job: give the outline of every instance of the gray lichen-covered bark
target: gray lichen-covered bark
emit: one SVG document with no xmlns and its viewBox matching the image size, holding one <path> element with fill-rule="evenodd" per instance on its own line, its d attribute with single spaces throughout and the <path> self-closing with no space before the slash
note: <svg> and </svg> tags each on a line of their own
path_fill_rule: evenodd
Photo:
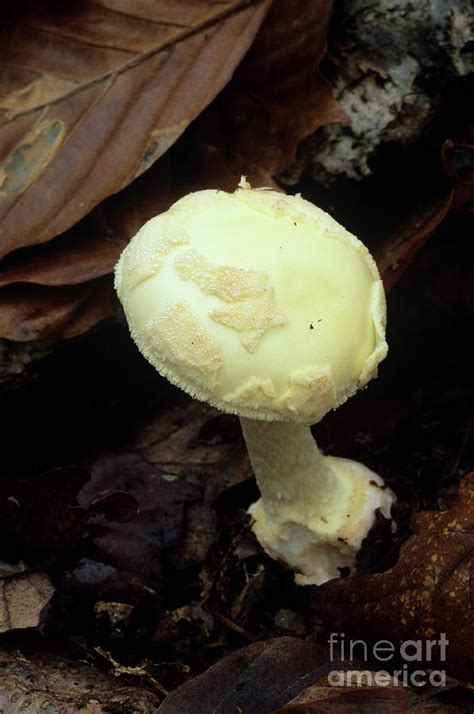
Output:
<svg viewBox="0 0 474 714">
<path fill-rule="evenodd" d="M 342 174 L 358 180 L 371 172 L 367 161 L 381 143 L 391 141 L 405 143 L 416 139 L 437 113 L 440 93 L 447 84 L 474 70 L 474 20 L 472 0 L 344 0 L 336 9 L 326 65 L 326 71 L 335 89 L 335 95 L 350 119 L 350 123 L 328 125 L 302 144 L 298 161 L 283 178 L 283 182 L 291 185 L 298 181 L 306 169 L 317 180 L 327 184 Z"/>
</svg>

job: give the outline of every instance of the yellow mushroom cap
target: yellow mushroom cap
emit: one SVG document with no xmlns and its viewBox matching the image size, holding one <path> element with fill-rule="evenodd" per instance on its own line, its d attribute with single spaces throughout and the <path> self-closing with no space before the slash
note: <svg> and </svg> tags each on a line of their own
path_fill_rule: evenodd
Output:
<svg viewBox="0 0 474 714">
<path fill-rule="evenodd" d="M 251 189 L 244 180 L 233 194 L 217 190 L 204 190 L 187 195 L 162 214 L 147 222 L 124 250 L 116 267 L 115 284 L 134 340 L 145 357 L 165 377 L 191 395 L 233 414 L 258 419 L 314 424 L 376 375 L 377 366 L 387 353 L 385 338 L 385 296 L 377 268 L 367 248 L 326 213 L 298 196 L 289 196 L 267 189 Z"/>
</svg>

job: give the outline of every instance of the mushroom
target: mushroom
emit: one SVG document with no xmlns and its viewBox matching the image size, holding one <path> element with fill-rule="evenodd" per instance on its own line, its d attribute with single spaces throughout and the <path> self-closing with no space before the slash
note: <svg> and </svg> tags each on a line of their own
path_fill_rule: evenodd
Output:
<svg viewBox="0 0 474 714">
<path fill-rule="evenodd" d="M 233 194 L 218 190 L 202 190 L 183 197 L 166 212 L 148 221 L 124 250 L 115 269 L 115 286 L 124 308 L 132 336 L 145 358 L 166 378 L 192 396 L 239 417 L 261 497 L 251 508 L 254 532 L 267 553 L 294 569 L 299 584 L 321 584 L 340 575 L 341 568 L 353 568 L 361 544 L 373 525 L 377 508 L 388 519 L 394 496 L 381 477 L 356 461 L 322 455 L 309 428 L 377 375 L 377 364 L 386 356 L 384 291 L 377 268 L 367 248 L 326 213 L 299 196 L 287 196 L 269 189 L 251 189 L 244 178 Z"/>
</svg>

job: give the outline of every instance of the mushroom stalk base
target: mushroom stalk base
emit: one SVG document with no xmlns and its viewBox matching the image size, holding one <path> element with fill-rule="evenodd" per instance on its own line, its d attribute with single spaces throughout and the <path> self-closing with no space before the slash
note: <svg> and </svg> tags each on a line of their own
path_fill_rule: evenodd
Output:
<svg viewBox="0 0 474 714">
<path fill-rule="evenodd" d="M 334 457 L 325 457 L 318 448 L 309 428 L 298 424 L 241 419 L 243 433 L 259 488 L 262 496 L 249 510 L 255 521 L 253 529 L 259 541 L 268 554 L 292 567 L 296 572 L 296 581 L 300 584 L 320 584 L 341 576 L 340 568 L 354 568 L 357 553 L 374 522 L 376 508 L 388 519 L 394 496 L 379 476 L 358 462 Z"/>
</svg>

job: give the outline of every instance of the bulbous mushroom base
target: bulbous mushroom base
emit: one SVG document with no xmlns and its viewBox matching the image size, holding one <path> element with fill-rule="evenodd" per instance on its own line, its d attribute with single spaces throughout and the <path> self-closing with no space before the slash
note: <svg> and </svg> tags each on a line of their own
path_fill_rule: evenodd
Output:
<svg viewBox="0 0 474 714">
<path fill-rule="evenodd" d="M 324 464 L 332 473 L 340 498 L 331 508 L 320 512 L 311 519 L 298 521 L 285 518 L 285 508 L 281 510 L 279 518 L 275 518 L 275 509 L 271 507 L 271 516 L 265 507 L 265 501 L 262 497 L 248 509 L 254 519 L 253 529 L 261 545 L 270 556 L 283 562 L 296 571 L 295 580 L 300 585 L 321 584 L 341 576 L 341 569 L 348 568 L 353 572 L 357 554 L 365 538 L 375 522 L 375 513 L 378 508 L 386 518 L 390 518 L 391 507 L 395 500 L 393 492 L 386 487 L 381 477 L 360 463 L 347 459 L 327 456 L 323 458 Z"/>
</svg>

